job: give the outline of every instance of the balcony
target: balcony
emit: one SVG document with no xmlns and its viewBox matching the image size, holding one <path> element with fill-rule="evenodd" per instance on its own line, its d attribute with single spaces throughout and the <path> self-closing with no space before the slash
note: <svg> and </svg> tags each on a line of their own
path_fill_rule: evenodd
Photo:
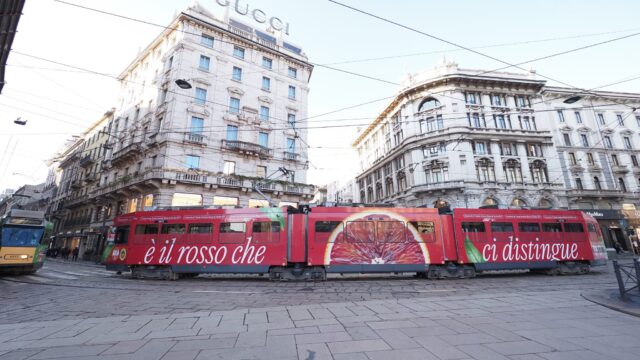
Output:
<svg viewBox="0 0 640 360">
<path fill-rule="evenodd" d="M 586 198 L 591 198 L 600 199 L 607 198 L 622 199 L 624 193 L 620 190 L 616 190 L 594 189 L 571 189 L 566 191 L 569 198 L 579 198 L 577 199 Z"/>
<path fill-rule="evenodd" d="M 299 154 L 292 152 L 284 152 L 284 158 L 285 160 L 294 161 L 298 161 Z"/>
<path fill-rule="evenodd" d="M 424 184 L 418 185 L 413 187 L 413 191 L 417 193 L 429 193 L 438 191 L 445 192 L 449 190 L 456 190 L 461 191 L 465 189 L 465 182 L 461 180 L 454 180 L 452 181 L 445 181 L 437 183 Z"/>
<path fill-rule="evenodd" d="M 84 168 L 85 168 L 95 163 L 94 159 L 89 155 L 86 155 L 79 161 L 79 165 Z"/>
<path fill-rule="evenodd" d="M 84 178 L 84 181 L 87 183 L 92 183 L 98 180 L 98 174 L 92 173 L 94 174 L 86 174 Z"/>
<path fill-rule="evenodd" d="M 573 173 L 579 173 L 584 171 L 584 169 L 581 165 L 577 164 L 573 164 L 571 165 L 570 166 L 570 171 Z"/>
<path fill-rule="evenodd" d="M 252 143 L 233 140 L 222 140 L 222 148 L 228 150 L 237 152 L 243 154 L 248 155 L 257 156 L 261 158 L 272 157 L 272 149 L 256 144 Z"/>
<path fill-rule="evenodd" d="M 84 205 L 86 203 L 88 196 L 86 195 L 82 195 L 80 196 L 74 197 L 70 199 L 65 202 L 65 207 L 69 208 L 73 208 Z"/>
<path fill-rule="evenodd" d="M 253 186 L 261 191 L 266 192 L 272 192 L 276 190 L 277 190 L 276 185 L 275 183 L 270 182 L 266 182 L 254 181 Z"/>
<path fill-rule="evenodd" d="M 117 166 L 119 163 L 123 163 L 135 158 L 141 153 L 141 149 L 140 142 L 135 142 L 137 143 L 132 143 L 115 152 L 112 157 L 111 162 L 113 166 Z"/>
<path fill-rule="evenodd" d="M 177 181 L 189 183 L 206 183 L 208 179 L 207 175 L 200 174 L 196 173 L 184 172 L 175 172 L 175 178 Z"/>
<path fill-rule="evenodd" d="M 622 174 L 628 173 L 629 171 L 628 167 L 623 165 L 612 165 L 611 168 L 613 173 L 617 173 Z"/>
<path fill-rule="evenodd" d="M 196 133 L 192 132 L 190 133 L 186 133 L 185 135 L 184 142 L 194 143 L 195 144 L 206 145 L 205 142 L 205 136 L 199 133 Z"/>
<path fill-rule="evenodd" d="M 82 186 L 81 182 L 77 179 L 75 179 L 70 182 L 70 187 L 73 189 L 78 189 L 82 187 Z"/>
<path fill-rule="evenodd" d="M 225 187 L 242 187 L 243 183 L 243 181 L 237 178 L 230 176 L 226 177 L 223 177 L 217 178 L 217 181 L 218 185 Z"/>
<path fill-rule="evenodd" d="M 596 173 L 601 172 L 602 170 L 602 169 L 599 165 L 593 164 L 591 165 L 589 165 L 588 168 L 589 172 Z"/>
<path fill-rule="evenodd" d="M 79 158 L 79 153 L 77 152 L 75 152 L 65 158 L 60 162 L 59 167 L 64 169 L 64 168 L 68 167 L 75 161 Z"/>
</svg>

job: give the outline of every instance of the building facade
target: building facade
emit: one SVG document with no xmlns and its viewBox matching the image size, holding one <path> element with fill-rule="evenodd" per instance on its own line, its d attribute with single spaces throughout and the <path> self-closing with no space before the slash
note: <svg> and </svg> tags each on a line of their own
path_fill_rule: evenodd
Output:
<svg viewBox="0 0 640 360">
<path fill-rule="evenodd" d="M 156 39 L 143 50 L 119 76 L 121 87 L 117 107 L 66 148 L 60 156 L 61 180 L 55 207 L 59 223 L 57 230 L 58 247 L 80 247 L 81 252 L 100 253 L 108 227 L 115 216 L 135 211 L 184 206 L 227 207 L 255 207 L 295 205 L 313 200 L 314 186 L 306 185 L 307 155 L 307 132 L 306 128 L 308 85 L 313 68 L 300 48 L 269 30 L 262 31 L 230 18 L 218 18 L 196 3 L 178 15 Z"/>
<path fill-rule="evenodd" d="M 638 188 L 640 184 L 639 150 L 640 112 L 635 111 L 640 95 L 599 91 L 576 94 L 576 89 L 547 87 L 545 81 L 536 79 L 534 71 L 524 74 L 461 69 L 454 62 L 445 62 L 433 70 L 409 76 L 400 92 L 373 122 L 359 134 L 353 145 L 358 151 L 361 172 L 356 178 L 359 201 L 373 203 L 388 202 L 399 206 L 466 207 L 496 206 L 501 208 L 620 209 L 623 203 L 633 207 L 640 205 Z M 610 231 L 610 224 L 605 226 L 607 242 L 626 240 L 622 229 Z"/>
</svg>

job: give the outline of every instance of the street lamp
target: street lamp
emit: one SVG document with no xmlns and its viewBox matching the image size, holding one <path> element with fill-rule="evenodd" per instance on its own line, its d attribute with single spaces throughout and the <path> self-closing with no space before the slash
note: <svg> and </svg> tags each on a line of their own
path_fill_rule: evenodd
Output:
<svg viewBox="0 0 640 360">
<path fill-rule="evenodd" d="M 27 121 L 28 120 L 21 120 L 21 117 L 18 117 L 15 121 L 14 119 L 14 123 L 22 126 L 26 125 Z"/>
<path fill-rule="evenodd" d="M 192 86 L 187 80 L 183 79 L 179 79 L 175 80 L 175 83 L 179 88 L 184 89 L 191 89 L 192 87 Z"/>
</svg>

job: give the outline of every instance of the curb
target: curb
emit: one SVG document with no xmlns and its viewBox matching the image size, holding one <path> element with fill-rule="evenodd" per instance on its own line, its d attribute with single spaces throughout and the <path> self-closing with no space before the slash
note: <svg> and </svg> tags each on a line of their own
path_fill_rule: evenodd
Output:
<svg viewBox="0 0 640 360">
<path fill-rule="evenodd" d="M 605 290 L 600 292 L 584 292 L 580 294 L 584 299 L 607 308 L 633 316 L 640 317 L 640 296 L 631 295 L 631 300 L 625 301 L 621 299 L 617 290 Z"/>
<path fill-rule="evenodd" d="M 88 267 L 92 267 L 103 268 L 106 266 L 99 264 L 95 264 L 95 263 L 82 260 L 76 261 L 68 261 L 62 260 L 55 258 L 46 258 L 45 262 L 52 262 L 60 264 L 73 264 Z"/>
</svg>

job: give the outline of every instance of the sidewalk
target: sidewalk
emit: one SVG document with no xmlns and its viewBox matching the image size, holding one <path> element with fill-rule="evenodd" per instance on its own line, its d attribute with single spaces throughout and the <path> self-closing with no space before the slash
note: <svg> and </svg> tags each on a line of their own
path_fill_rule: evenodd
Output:
<svg viewBox="0 0 640 360">
<path fill-rule="evenodd" d="M 582 297 L 592 302 L 620 312 L 635 316 L 640 318 L 640 287 L 639 287 L 628 292 L 626 298 L 623 299 L 618 288 L 596 291 L 588 291 L 581 293 Z M 610 255 L 609 261 L 616 260 L 621 264 L 630 265 L 633 261 L 635 255 L 628 253 L 624 253 L 620 254 L 616 254 Z M 635 279 L 630 278 L 626 280 L 625 288 L 629 289 L 635 285 Z"/>
</svg>

